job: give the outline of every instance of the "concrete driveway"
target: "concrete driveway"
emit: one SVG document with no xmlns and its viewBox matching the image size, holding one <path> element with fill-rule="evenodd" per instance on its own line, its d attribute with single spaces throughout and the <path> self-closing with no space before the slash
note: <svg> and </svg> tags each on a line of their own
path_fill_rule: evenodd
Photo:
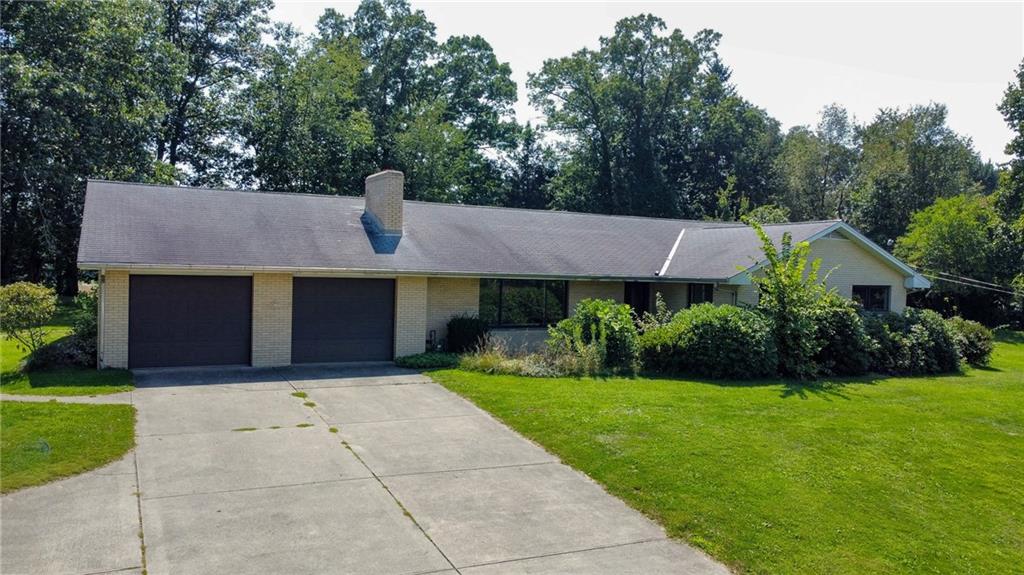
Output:
<svg viewBox="0 0 1024 575">
<path fill-rule="evenodd" d="M 589 480 L 466 401 L 419 374 L 390 367 L 373 366 L 360 368 L 302 367 L 275 369 L 152 371 L 138 373 L 132 400 L 138 409 L 137 446 L 134 456 L 94 473 L 4 497 L 3 572 L 129 573 L 144 566 L 149 574 L 234 573 L 466 573 L 728 573 L 725 568 L 691 547 L 666 539 L 664 531 Z M 80 544 L 53 550 L 54 532 L 32 534 L 31 519 L 52 513 L 91 516 L 88 529 L 98 529 L 96 537 L 77 535 Z M 63 516 L 64 531 L 83 524 Z M 105 546 L 89 547 L 92 540 L 106 540 Z"/>
</svg>

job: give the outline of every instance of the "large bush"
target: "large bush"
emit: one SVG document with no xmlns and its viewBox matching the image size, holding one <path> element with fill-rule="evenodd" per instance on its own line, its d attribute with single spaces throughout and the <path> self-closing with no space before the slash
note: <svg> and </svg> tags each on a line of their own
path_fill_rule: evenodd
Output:
<svg viewBox="0 0 1024 575">
<path fill-rule="evenodd" d="M 858 312 L 858 306 L 848 299 L 829 293 L 817 303 L 811 314 L 814 325 L 817 352 L 813 359 L 820 375 L 857 375 L 865 373 L 870 367 L 872 354 L 877 344 L 867 335 L 862 318 Z"/>
<path fill-rule="evenodd" d="M 870 314 L 864 322 L 869 335 L 877 344 L 872 355 L 871 370 L 882 373 L 909 375 L 931 374 L 955 371 L 959 368 L 959 354 L 950 329 L 940 315 L 933 311 L 908 308 L 901 314 Z"/>
<path fill-rule="evenodd" d="M 638 334 L 630 306 L 610 300 L 586 299 L 578 303 L 571 316 L 549 329 L 548 349 L 553 353 L 576 353 L 596 346 L 601 356 L 603 366 L 612 369 L 635 369 L 638 359 L 639 349 Z"/>
<path fill-rule="evenodd" d="M 778 355 L 778 370 L 782 375 L 799 378 L 814 378 L 819 370 L 814 357 L 819 353 L 813 314 L 818 301 L 827 295 L 824 284 L 818 278 L 821 260 L 809 261 L 810 246 L 807 242 L 792 243 L 792 236 L 788 232 L 783 235 L 780 247 L 776 247 L 773 241 L 756 222 L 748 220 L 760 239 L 764 261 L 758 272 L 750 277 L 760 292 L 758 307 L 771 321 Z"/>
<path fill-rule="evenodd" d="M 953 317 L 945 320 L 950 331 L 960 356 L 965 362 L 973 366 L 983 366 L 987 365 L 994 347 L 994 337 L 992 332 L 980 323 L 958 317 Z"/>
<path fill-rule="evenodd" d="M 0 327 L 4 334 L 20 343 L 31 354 L 45 344 L 45 326 L 52 318 L 56 309 L 56 295 L 53 289 L 41 285 L 28 282 L 19 282 L 0 287 Z"/>
<path fill-rule="evenodd" d="M 456 315 L 447 322 L 447 351 L 454 353 L 462 353 L 476 349 L 486 343 L 488 332 L 488 327 L 485 321 L 475 315 Z"/>
<path fill-rule="evenodd" d="M 716 378 L 743 379 L 774 375 L 777 364 L 777 355 L 770 321 L 760 313 L 728 305 L 701 304 L 679 312 L 669 324 L 646 331 L 641 338 L 642 357 L 645 369 L 667 373 L 686 373 Z"/>
</svg>

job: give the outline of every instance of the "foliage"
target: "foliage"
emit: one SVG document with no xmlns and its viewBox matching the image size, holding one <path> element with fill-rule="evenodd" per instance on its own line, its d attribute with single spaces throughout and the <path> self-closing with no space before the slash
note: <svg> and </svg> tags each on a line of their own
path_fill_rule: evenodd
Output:
<svg viewBox="0 0 1024 575">
<path fill-rule="evenodd" d="M 459 356 L 453 353 L 435 352 L 426 352 L 424 353 L 416 354 L 398 357 L 394 360 L 396 365 L 403 368 L 418 369 L 449 368 L 458 366 L 460 362 Z"/>
<path fill-rule="evenodd" d="M 643 334 L 647 332 L 666 325 L 672 321 L 674 314 L 668 307 L 660 291 L 655 291 L 655 298 L 654 311 L 644 311 L 636 320 L 637 329 L 639 334 Z"/>
<path fill-rule="evenodd" d="M 550 377 L 562 375 L 595 375 L 601 368 L 600 360 L 592 363 L 593 371 L 578 374 L 570 371 L 560 371 L 575 363 L 580 363 L 579 359 L 573 358 L 556 367 L 550 360 L 553 356 L 533 353 L 512 354 L 503 340 L 495 339 L 489 341 L 472 352 L 461 356 L 459 368 L 491 374 L 517 375 L 527 377 Z"/>
<path fill-rule="evenodd" d="M 859 375 L 867 372 L 871 364 L 871 360 L 876 344 L 867 334 L 856 304 L 846 298 L 830 293 L 821 299 L 814 307 L 811 314 L 814 325 L 816 346 L 818 350 L 813 359 L 820 375 Z"/>
<path fill-rule="evenodd" d="M 977 322 L 957 317 L 947 318 L 946 322 L 960 356 L 967 364 L 977 367 L 988 365 L 994 346 L 994 336 L 991 330 Z"/>
<path fill-rule="evenodd" d="M 755 230 L 761 242 L 761 250 L 764 256 L 763 265 L 750 277 L 760 293 L 758 308 L 772 323 L 779 364 L 777 369 L 781 375 L 798 378 L 814 378 L 819 370 L 813 358 L 818 354 L 819 343 L 815 336 L 816 328 L 814 322 L 813 311 L 818 302 L 827 292 L 823 283 L 819 278 L 820 260 L 815 260 L 808 266 L 810 247 L 806 241 L 793 245 L 791 235 L 787 232 L 781 237 L 781 247 L 777 247 L 772 239 L 758 223 L 748 220 L 748 224 Z"/>
<path fill-rule="evenodd" d="M 833 103 L 821 110 L 821 118 L 815 131 L 803 126 L 793 127 L 786 136 L 776 163 L 784 183 L 784 190 L 780 201 L 795 221 L 830 219 L 850 215 L 850 195 L 857 164 L 856 127 L 845 109 Z"/>
<path fill-rule="evenodd" d="M 1019 503 L 1024 495 L 1024 458 L 1018 456 L 1024 429 L 1024 333 L 1004 333 L 993 355 L 992 368 L 939 377 L 843 379 L 803 384 L 775 379 L 739 385 L 677 379 L 624 378 L 538 379 L 454 371 L 434 372 L 433 378 L 481 407 L 661 524 L 670 536 L 689 541 L 739 573 L 827 573 L 838 575 L 920 572 L 1011 573 L 1024 563 L 1024 548 L 1005 544 L 1024 529 Z"/>
<path fill-rule="evenodd" d="M 853 220 L 866 235 L 880 245 L 890 247 L 907 228 L 911 214 L 926 207 L 937 199 L 973 191 L 988 192 L 995 186 L 994 172 L 983 164 L 968 139 L 958 135 L 946 125 L 947 108 L 939 103 L 925 106 L 916 106 L 904 111 L 896 109 L 882 109 L 872 123 L 861 130 L 862 147 L 855 192 Z"/>
<path fill-rule="evenodd" d="M 868 335 L 878 344 L 872 357 L 871 370 L 880 373 L 907 375 L 919 375 L 951 372 L 959 369 L 959 354 L 951 331 L 941 316 L 933 311 L 908 308 L 901 314 L 871 314 L 866 317 L 865 325 Z"/>
<path fill-rule="evenodd" d="M 84 293 L 80 293 L 75 299 L 75 307 L 72 317 L 72 332 L 76 337 L 87 340 L 96 340 L 98 333 L 98 317 L 99 295 L 98 285 L 92 289 Z"/>
<path fill-rule="evenodd" d="M 34 352 L 45 343 L 45 326 L 52 318 L 56 310 L 56 297 L 54 289 L 28 282 L 18 282 L 0 287 L 0 326 L 5 336 L 18 342 L 30 353 Z"/>
<path fill-rule="evenodd" d="M 75 295 L 78 279 L 76 257 L 86 177 L 143 181 L 151 176 L 155 166 L 151 147 L 166 109 L 162 96 L 180 61 L 162 35 L 161 9 L 157 3 L 140 0 L 93 2 L 64 0 L 51 2 L 4 2 L 0 7 L 0 83 L 4 91 L 0 103 L 0 145 L 2 216 L 0 275 L 4 282 L 24 280 L 54 284 L 61 295 Z"/>
<path fill-rule="evenodd" d="M 567 139 L 561 172 L 551 183 L 554 206 L 588 212 L 704 218 L 717 211 L 717 191 L 725 188 L 727 176 L 735 178 L 735 189 L 746 191 L 755 206 L 765 201 L 777 186 L 772 161 L 781 141 L 777 122 L 739 96 L 729 81 L 730 73 L 716 52 L 720 35 L 706 29 L 687 39 L 679 29 L 667 31 L 664 21 L 647 14 L 619 20 L 612 35 L 601 38 L 598 49 L 583 48 L 566 57 L 546 60 L 540 71 L 530 74 L 527 84 L 531 102 L 544 113 L 546 126 Z"/>
<path fill-rule="evenodd" d="M 777 358 L 770 322 L 757 312 L 728 305 L 716 306 L 706 302 L 681 311 L 667 324 L 645 332 L 640 339 L 644 369 L 652 371 L 675 374 L 690 374 L 720 379 L 750 379 L 775 374 Z"/>
<path fill-rule="evenodd" d="M 636 370 L 639 351 L 638 334 L 630 306 L 618 303 L 613 300 L 585 299 L 577 304 L 570 316 L 549 329 L 548 347 L 556 353 L 579 353 L 596 343 L 602 354 L 602 366 L 612 369 Z"/>
<path fill-rule="evenodd" d="M 0 446 L 3 456 L 0 460 L 0 492 L 5 493 L 91 470 L 118 459 L 134 446 L 134 431 L 135 409 L 129 405 L 90 405 L 59 403 L 36 403 L 3 401 L 0 406 Z"/>
<path fill-rule="evenodd" d="M 447 351 L 454 353 L 463 353 L 474 349 L 486 343 L 489 330 L 487 323 L 476 315 L 461 314 L 452 317 L 447 324 L 447 339 L 446 343 Z"/>
<path fill-rule="evenodd" d="M 746 217 L 750 220 L 762 224 L 771 224 L 786 223 L 790 221 L 790 216 L 789 209 L 785 207 L 772 204 L 767 204 L 751 209 L 746 212 Z"/>
</svg>

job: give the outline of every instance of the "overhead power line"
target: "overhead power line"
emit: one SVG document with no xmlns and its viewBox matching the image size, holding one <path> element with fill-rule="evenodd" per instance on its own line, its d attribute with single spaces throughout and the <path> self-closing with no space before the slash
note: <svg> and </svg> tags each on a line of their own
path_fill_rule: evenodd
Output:
<svg viewBox="0 0 1024 575">
<path fill-rule="evenodd" d="M 1017 295 L 1017 292 L 1007 289 L 1000 289 L 963 281 L 956 280 L 936 275 L 925 273 L 921 274 L 931 279 L 963 285 L 977 289 L 1002 293 L 1010 295 Z"/>
</svg>

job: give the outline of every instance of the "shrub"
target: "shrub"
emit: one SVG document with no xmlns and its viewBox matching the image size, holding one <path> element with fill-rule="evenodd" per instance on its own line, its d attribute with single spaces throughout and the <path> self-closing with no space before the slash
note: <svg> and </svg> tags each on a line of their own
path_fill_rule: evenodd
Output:
<svg viewBox="0 0 1024 575">
<path fill-rule="evenodd" d="M 950 331 L 959 354 L 963 361 L 973 366 L 983 366 L 987 365 L 994 347 L 994 337 L 992 331 L 977 322 L 953 316 L 945 321 Z"/>
<path fill-rule="evenodd" d="M 474 315 L 463 314 L 452 317 L 447 323 L 447 351 L 454 353 L 463 353 L 477 348 L 486 343 L 488 332 L 488 327 L 485 321 Z"/>
<path fill-rule="evenodd" d="M 674 315 L 665 302 L 660 292 L 655 292 L 655 312 L 645 311 L 636 319 L 638 333 L 642 334 L 670 323 Z"/>
<path fill-rule="evenodd" d="M 931 374 L 955 371 L 959 366 L 959 355 L 950 329 L 940 315 L 933 311 L 909 308 L 902 314 L 873 314 L 867 317 L 865 324 L 868 334 L 878 344 L 873 353 L 871 370 L 883 373 L 909 375 Z"/>
<path fill-rule="evenodd" d="M 396 358 L 394 363 L 400 367 L 415 369 L 450 368 L 459 366 L 460 361 L 458 355 L 450 353 L 436 352 L 428 352 L 417 354 L 409 355 Z"/>
<path fill-rule="evenodd" d="M 602 366 L 606 368 L 634 370 L 637 364 L 639 351 L 638 334 L 630 306 L 610 300 L 586 299 L 578 303 L 571 316 L 549 329 L 548 346 L 553 354 L 576 353 L 596 344 L 596 349 L 591 349 L 588 353 L 596 352 L 600 354 Z"/>
<path fill-rule="evenodd" d="M 72 333 L 79 338 L 88 339 L 96 339 L 98 331 L 98 290 L 94 289 L 88 292 L 80 293 L 74 300 L 75 306 L 75 310 L 72 317 Z"/>
<path fill-rule="evenodd" d="M 765 262 L 758 274 L 751 276 L 760 293 L 758 307 L 771 321 L 779 361 L 778 370 L 782 375 L 799 378 L 809 378 L 817 376 L 818 368 L 814 360 L 818 350 L 813 314 L 817 302 L 827 294 L 824 284 L 819 281 L 818 274 L 821 261 L 816 259 L 808 265 L 810 249 L 808 242 L 793 244 L 791 235 L 787 232 L 782 237 L 781 248 L 777 248 L 772 240 L 756 222 L 747 220 L 760 239 Z"/>
<path fill-rule="evenodd" d="M 80 368 L 96 368 L 96 338 L 89 339 L 70 335 L 36 349 L 28 358 L 25 365 L 25 370 L 34 371 L 57 368 L 75 367 Z"/>
<path fill-rule="evenodd" d="M 758 312 L 727 305 L 701 304 L 679 312 L 669 324 L 646 332 L 640 339 L 645 369 L 668 373 L 686 373 L 715 378 L 745 379 L 770 375 L 775 372 L 778 360 L 770 321 Z"/>
<path fill-rule="evenodd" d="M 22 344 L 30 354 L 45 344 L 45 326 L 52 318 L 56 309 L 56 296 L 53 289 L 37 284 L 26 282 L 17 282 L 0 288 L 0 327 L 6 335 Z"/>
<path fill-rule="evenodd" d="M 468 370 L 491 374 L 514 375 L 533 377 L 550 377 L 564 374 L 548 363 L 547 358 L 540 354 L 511 355 L 503 341 L 498 340 L 489 342 L 475 351 L 462 356 L 459 367 Z"/>
<path fill-rule="evenodd" d="M 820 375 L 857 375 L 865 373 L 870 367 L 872 354 L 876 344 L 866 333 L 863 320 L 858 311 L 858 307 L 852 301 L 830 293 L 819 301 L 812 312 L 817 350 L 814 360 Z"/>
</svg>

